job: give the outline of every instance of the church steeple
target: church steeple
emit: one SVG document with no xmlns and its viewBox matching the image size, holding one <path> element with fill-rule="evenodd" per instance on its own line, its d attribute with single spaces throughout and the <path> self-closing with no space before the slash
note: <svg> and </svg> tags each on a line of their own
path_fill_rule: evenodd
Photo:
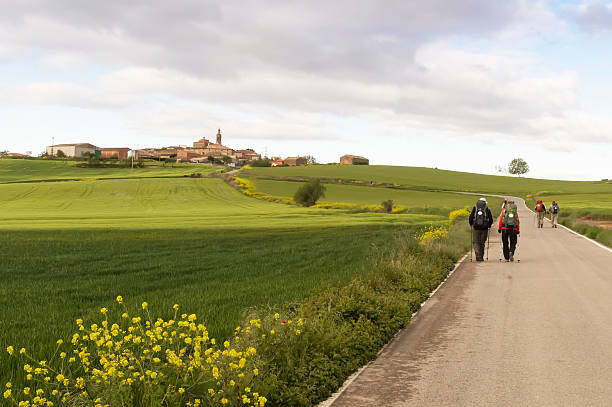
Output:
<svg viewBox="0 0 612 407">
<path fill-rule="evenodd" d="M 216 144 L 217 144 L 221 145 L 222 143 L 222 137 L 220 129 L 218 129 L 218 133 L 216 135 Z"/>
</svg>

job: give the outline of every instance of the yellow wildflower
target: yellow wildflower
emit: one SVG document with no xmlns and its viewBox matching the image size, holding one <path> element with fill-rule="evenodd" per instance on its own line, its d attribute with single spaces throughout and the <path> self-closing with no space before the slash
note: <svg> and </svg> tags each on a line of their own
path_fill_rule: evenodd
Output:
<svg viewBox="0 0 612 407">
<path fill-rule="evenodd" d="M 123 302 L 123 297 L 120 295 L 119 294 L 116 298 L 117 303 L 122 304 Z"/>
<path fill-rule="evenodd" d="M 141 304 L 143 310 L 146 309 L 147 309 L 148 305 L 148 304 L 146 301 Z"/>
<path fill-rule="evenodd" d="M 8 389 L 3 393 L 3 397 L 6 399 L 9 399 L 7 398 L 11 397 L 11 391 L 12 390 Z"/>
<path fill-rule="evenodd" d="M 8 346 L 6 349 L 6 350 L 8 353 L 8 354 L 12 356 L 14 352 L 14 350 L 13 346 Z"/>
</svg>

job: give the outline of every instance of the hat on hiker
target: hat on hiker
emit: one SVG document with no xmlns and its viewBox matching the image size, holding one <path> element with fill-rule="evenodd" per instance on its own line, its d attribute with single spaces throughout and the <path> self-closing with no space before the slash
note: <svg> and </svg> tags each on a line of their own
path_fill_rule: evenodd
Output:
<svg viewBox="0 0 612 407">
<path fill-rule="evenodd" d="M 478 200 L 483 201 L 486 203 L 487 203 L 486 198 L 482 197 Z"/>
</svg>

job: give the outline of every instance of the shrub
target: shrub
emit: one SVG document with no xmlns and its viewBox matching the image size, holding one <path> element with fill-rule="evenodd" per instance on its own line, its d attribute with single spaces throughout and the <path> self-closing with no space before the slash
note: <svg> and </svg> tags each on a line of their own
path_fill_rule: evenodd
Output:
<svg viewBox="0 0 612 407">
<path fill-rule="evenodd" d="M 261 159 L 255 160 L 249 163 L 250 166 L 253 167 L 271 167 L 271 160 L 267 158 L 265 158 Z"/>
<path fill-rule="evenodd" d="M 464 217 L 468 217 L 470 215 L 469 206 L 466 207 L 462 209 L 452 211 L 449 215 L 449 222 L 452 223 L 459 219 Z"/>
<path fill-rule="evenodd" d="M 314 179 L 307 183 L 298 188 L 298 189 L 294 195 L 295 202 L 303 206 L 309 207 L 315 205 L 318 200 L 325 195 L 325 191 L 326 189 L 324 185 L 322 185 L 319 179 Z"/>
<path fill-rule="evenodd" d="M 390 213 L 394 210 L 393 209 L 394 205 L 393 200 L 386 200 L 381 203 L 382 209 L 383 207 L 383 212 Z"/>
</svg>

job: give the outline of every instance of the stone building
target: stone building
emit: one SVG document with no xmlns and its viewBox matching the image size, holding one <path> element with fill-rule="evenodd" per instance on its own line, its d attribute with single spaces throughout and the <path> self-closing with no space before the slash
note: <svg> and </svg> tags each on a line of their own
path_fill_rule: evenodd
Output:
<svg viewBox="0 0 612 407">
<path fill-rule="evenodd" d="M 50 156 L 57 156 L 59 150 L 61 150 L 65 156 L 70 157 L 82 157 L 84 153 L 88 152 L 95 155 L 95 150 L 100 149 L 92 144 L 86 143 L 76 143 L 74 144 L 59 144 L 46 147 L 46 154 Z"/>
<path fill-rule="evenodd" d="M 193 143 L 193 148 L 187 150 L 206 156 L 211 156 L 215 158 L 221 158 L 224 156 L 234 156 L 234 150 L 228 147 L 222 145 L 222 135 L 219 129 L 216 135 L 216 143 L 211 142 L 205 138 L 203 138 Z"/>
<path fill-rule="evenodd" d="M 128 154 L 131 149 L 129 148 L 103 148 L 96 151 L 96 155 L 99 150 L 100 152 L 100 159 L 116 159 L 123 160 L 128 158 Z"/>
<path fill-rule="evenodd" d="M 306 165 L 308 160 L 304 157 L 288 157 L 284 160 L 284 164 L 288 166 L 293 166 Z"/>
<path fill-rule="evenodd" d="M 369 165 L 369 161 L 367 158 L 359 156 L 351 155 L 345 155 L 341 157 L 340 158 L 340 164 L 364 165 Z"/>
</svg>

